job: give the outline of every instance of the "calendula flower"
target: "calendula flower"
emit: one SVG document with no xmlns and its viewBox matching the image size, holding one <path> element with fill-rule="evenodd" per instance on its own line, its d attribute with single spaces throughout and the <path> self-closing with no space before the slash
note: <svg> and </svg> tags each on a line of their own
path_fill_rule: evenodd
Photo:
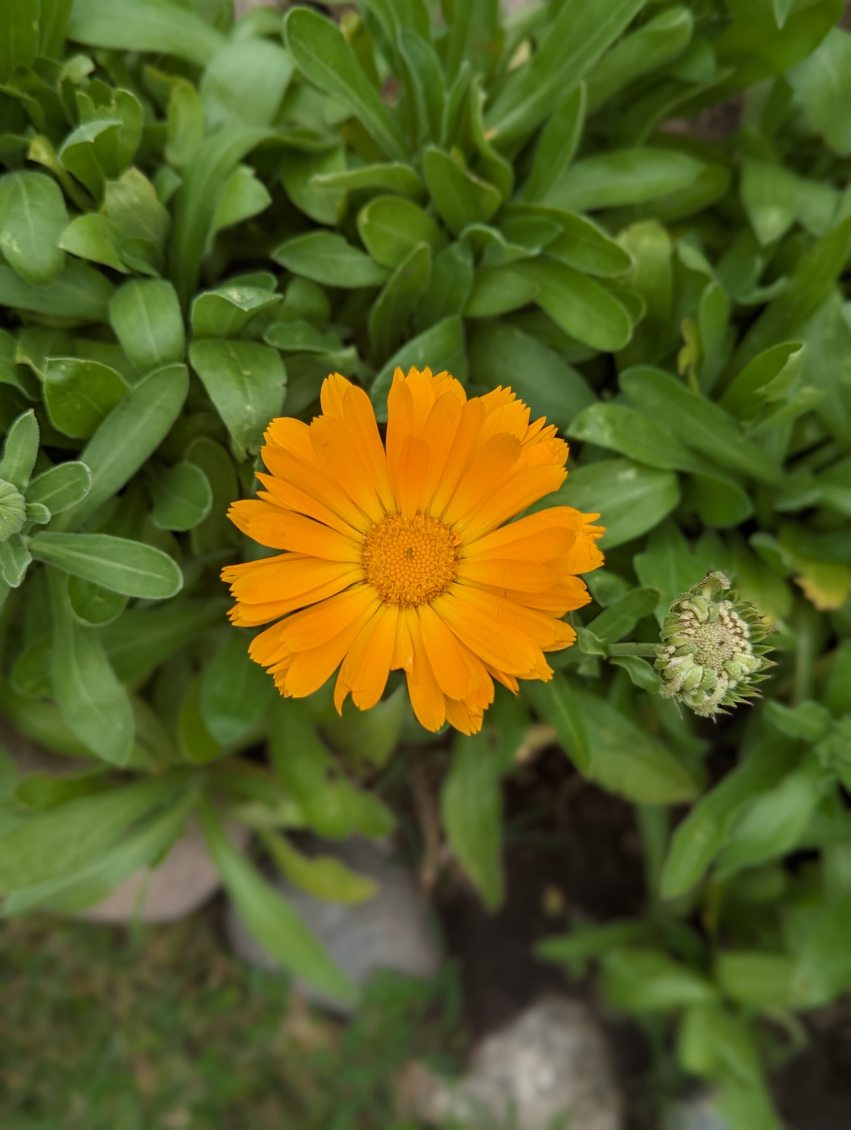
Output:
<svg viewBox="0 0 851 1130">
<path fill-rule="evenodd" d="M 389 394 L 385 445 L 366 393 L 337 373 L 326 378 L 321 391 L 322 414 L 309 424 L 289 417 L 270 422 L 261 454 L 269 473 L 257 475 L 263 486 L 258 499 L 237 501 L 229 517 L 251 540 L 284 553 L 223 569 L 236 603 L 230 614 L 235 625 L 252 626 L 277 621 L 251 641 L 250 656 L 269 670 L 282 696 L 303 697 L 319 689 L 338 670 L 333 700 L 340 711 L 349 693 L 357 707 L 367 709 L 379 702 L 391 671 L 404 670 L 414 713 L 425 728 L 436 731 L 447 721 L 464 733 L 477 732 L 494 694 L 494 678 L 516 693 L 519 679 L 549 680 L 553 675 L 544 654 L 573 644 L 576 632 L 560 618 L 591 599 L 578 575 L 599 567 L 603 556 L 594 542 L 603 532 L 591 516 L 562 505 L 509 521 L 565 481 L 567 446 L 542 419 L 530 423 L 530 410 L 506 387 L 469 400 L 461 384 L 447 373 L 396 370 Z"/>
<path fill-rule="evenodd" d="M 723 573 L 713 572 L 672 603 L 662 627 L 655 665 L 661 676 L 661 695 L 681 702 L 698 715 L 712 717 L 733 706 L 758 696 L 757 684 L 766 677 L 765 671 L 774 664 L 767 657 L 770 648 L 762 643 L 767 633 L 767 624 L 752 604 L 737 600 L 730 592 L 730 581 Z"/>
</svg>

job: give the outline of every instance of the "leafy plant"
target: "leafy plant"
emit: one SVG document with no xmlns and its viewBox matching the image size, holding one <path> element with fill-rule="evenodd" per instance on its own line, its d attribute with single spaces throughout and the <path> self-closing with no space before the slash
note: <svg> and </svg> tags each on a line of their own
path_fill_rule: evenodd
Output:
<svg viewBox="0 0 851 1130">
<path fill-rule="evenodd" d="M 579 645 L 558 655 L 554 681 L 500 696 L 481 736 L 455 739 L 438 799 L 445 834 L 458 862 L 490 906 L 503 898 L 501 788 L 533 719 L 545 720 L 583 777 L 636 803 L 652 869 L 649 916 L 620 932 L 571 936 L 552 954 L 599 953 L 612 999 L 634 1012 L 671 1017 L 684 1070 L 718 1081 L 733 1126 L 774 1126 L 760 1065 L 763 1022 L 820 1005 L 848 988 L 845 931 L 849 716 L 851 397 L 851 323 L 844 284 L 851 238 L 844 89 L 849 38 L 838 26 L 841 0 L 702 0 L 689 6 L 631 0 L 550 2 L 504 21 L 495 0 L 367 0 L 335 21 L 311 9 L 255 10 L 236 24 L 226 0 L 19 0 L 0 12 L 0 419 L 7 438 L 0 472 L 1 710 L 14 727 L 71 758 L 67 777 L 8 776 L 0 827 L 5 912 L 81 906 L 164 853 L 196 811 L 231 895 L 258 936 L 293 971 L 342 994 L 350 991 L 295 916 L 278 910 L 266 881 L 221 830 L 224 817 L 250 824 L 289 878 L 323 895 L 362 896 L 362 879 L 301 855 L 291 833 L 302 828 L 329 839 L 388 832 L 408 760 L 394 750 L 423 740 L 396 694 L 368 714 L 336 714 L 323 692 L 302 704 L 282 703 L 226 619 L 219 567 L 246 550 L 224 517 L 230 501 L 250 493 L 262 431 L 274 415 L 311 417 L 322 378 L 336 369 L 365 386 L 380 411 L 395 365 L 447 368 L 474 394 L 507 384 L 573 441 L 572 472 L 555 500 L 602 515 L 608 564 L 589 579 L 597 607 L 575 617 Z M 668 606 L 715 569 L 769 622 L 776 666 L 760 704 L 713 727 L 662 699 L 651 663 Z M 698 128 L 720 105 L 742 119 L 724 134 Z M 674 829 L 666 809 L 694 805 Z"/>
</svg>

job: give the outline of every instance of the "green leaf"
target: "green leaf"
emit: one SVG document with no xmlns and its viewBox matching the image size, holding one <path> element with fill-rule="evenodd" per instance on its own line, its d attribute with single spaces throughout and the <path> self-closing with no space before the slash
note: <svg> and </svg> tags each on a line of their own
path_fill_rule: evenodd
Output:
<svg viewBox="0 0 851 1130">
<path fill-rule="evenodd" d="M 340 172 L 346 169 L 345 150 L 341 144 L 330 149 L 304 152 L 292 151 L 288 153 L 281 167 L 281 178 L 288 197 L 297 208 L 319 223 L 335 226 L 341 221 L 346 202 L 346 193 L 344 189 L 329 187 L 318 182 L 322 174 Z"/>
<path fill-rule="evenodd" d="M 666 899 L 677 898 L 686 893 L 701 880 L 729 838 L 730 830 L 740 812 L 763 795 L 770 795 L 772 790 L 790 769 L 796 757 L 795 747 L 791 743 L 766 740 L 759 745 L 717 785 L 700 799 L 674 832 L 661 878 L 661 896 Z"/>
<path fill-rule="evenodd" d="M 786 20 L 795 4 L 795 0 L 772 0 L 772 5 L 775 18 L 778 27 L 783 28 Z"/>
<path fill-rule="evenodd" d="M 634 329 L 632 340 L 623 352 L 619 360 L 621 368 L 640 362 L 657 361 L 667 353 L 672 342 L 674 331 L 673 309 L 674 305 L 673 246 L 668 230 L 654 219 L 634 224 L 623 230 L 618 237 L 620 243 L 631 256 L 633 267 L 619 282 L 633 294 L 639 296 L 644 306 L 644 315 Z"/>
<path fill-rule="evenodd" d="M 242 450 L 258 450 L 262 441 L 262 434 L 270 420 L 281 413 L 286 385 L 286 371 L 279 353 L 270 347 L 257 343 L 235 340 L 204 339 L 192 342 L 189 353 L 190 360 L 226 426 L 236 446 Z"/>
<path fill-rule="evenodd" d="M 294 69 L 292 58 L 283 48 L 267 39 L 253 38 L 230 42 L 213 56 L 204 71 L 199 88 L 210 129 L 227 125 L 234 120 L 257 126 L 268 126 L 273 123 Z M 249 74 L 252 81 L 245 82 Z"/>
<path fill-rule="evenodd" d="M 177 712 L 176 729 L 178 747 L 183 758 L 188 762 L 195 765 L 204 765 L 217 761 L 223 753 L 222 745 L 215 739 L 206 726 L 200 712 L 200 676 L 193 676 L 182 685 Z"/>
<path fill-rule="evenodd" d="M 769 485 L 778 482 L 779 472 L 767 455 L 745 437 L 735 420 L 716 404 L 694 392 L 669 374 L 647 366 L 639 366 L 624 372 L 620 379 L 621 388 L 640 411 L 652 416 L 658 423 L 675 431 L 684 443 L 718 463 Z"/>
<path fill-rule="evenodd" d="M 587 218 L 571 212 L 543 208 L 534 210 L 538 215 L 550 217 L 558 223 L 563 233 L 547 245 L 547 254 L 559 259 L 578 270 L 605 277 L 623 276 L 633 265 L 633 259 L 622 246 L 609 238 L 603 230 Z"/>
<path fill-rule="evenodd" d="M 591 768 L 591 755 L 589 737 L 580 705 L 575 696 L 570 682 L 563 675 L 555 674 L 549 683 L 530 681 L 524 685 L 524 696 L 531 700 L 540 716 L 554 727 L 560 744 L 580 772 L 587 775 Z"/>
<path fill-rule="evenodd" d="M 240 633 L 230 631 L 223 643 L 219 646 L 203 673 L 199 701 L 201 718 L 212 736 L 223 746 L 239 742 L 260 730 L 275 691 L 274 682 L 263 668 L 249 658 L 246 641 Z"/>
<path fill-rule="evenodd" d="M 143 543 L 99 533 L 67 533 L 44 531 L 30 537 L 31 552 L 35 558 L 57 567 L 65 572 L 127 596 L 149 599 L 166 599 L 178 593 L 182 586 L 182 575 L 175 561 L 161 550 Z"/>
<path fill-rule="evenodd" d="M 571 692 L 586 725 L 590 753 L 586 775 L 607 789 L 636 803 L 658 805 L 676 804 L 694 798 L 696 785 L 680 758 L 658 739 L 642 729 L 610 702 L 574 687 Z"/>
<path fill-rule="evenodd" d="M 271 198 L 264 185 L 255 178 L 253 171 L 238 164 L 252 149 L 273 135 L 269 128 L 233 123 L 226 129 L 217 130 L 203 139 L 185 169 L 182 182 L 175 195 L 173 207 L 174 221 L 170 252 L 170 273 L 182 304 L 187 307 L 196 289 L 201 266 L 218 230 L 256 214 L 268 205 Z"/>
<path fill-rule="evenodd" d="M 632 332 L 632 321 L 626 308 L 615 295 L 592 279 L 560 261 L 542 255 L 538 259 L 515 262 L 512 269 L 535 284 L 539 290 L 534 301 L 571 337 L 595 349 L 613 351 L 624 347 Z"/>
<path fill-rule="evenodd" d="M 618 297 L 599 283 L 559 260 L 544 255 L 532 260 L 519 261 L 513 265 L 512 271 L 534 284 L 537 290 L 534 300 L 563 330 L 578 341 L 602 351 L 618 351 L 628 342 L 632 331 L 632 320 L 627 309 Z"/>
<path fill-rule="evenodd" d="M 25 576 L 32 559 L 27 542 L 21 534 L 13 533 L 0 543 L 0 579 L 10 588 L 16 588 L 20 586 Z"/>
<path fill-rule="evenodd" d="M 333 856 L 309 856 L 297 850 L 288 839 L 268 831 L 262 837 L 264 845 L 285 878 L 296 887 L 315 898 L 334 903 L 356 904 L 372 898 L 376 892 L 376 885 L 373 880 L 356 874 L 341 860 Z"/>
<path fill-rule="evenodd" d="M 747 419 L 757 415 L 765 407 L 765 394 L 771 390 L 791 388 L 803 368 L 806 357 L 806 348 L 801 342 L 787 342 L 770 347 L 758 354 L 740 370 L 726 388 L 719 402 L 724 409 L 739 418 Z"/>
<path fill-rule="evenodd" d="M 758 354 L 774 344 L 794 338 L 803 322 L 819 308 L 833 289 L 835 281 L 843 269 L 851 246 L 851 218 L 850 216 L 816 242 L 798 261 L 788 284 L 768 306 L 746 334 L 735 355 L 733 364 L 734 369 L 739 370 Z"/>
<path fill-rule="evenodd" d="M 195 801 L 194 791 L 186 786 L 186 782 L 173 782 L 171 795 L 161 808 L 127 832 L 120 842 L 107 850 L 79 871 L 52 881 L 35 885 L 9 895 L 4 904 L 4 913 L 9 917 L 25 914 L 42 907 L 54 913 L 74 913 L 99 901 L 125 879 L 142 868 L 157 865 L 184 831 L 188 812 Z"/>
<path fill-rule="evenodd" d="M 39 429 L 34 410 L 30 409 L 17 417 L 8 429 L 5 440 L 2 459 L 0 459 L 0 478 L 24 494 L 37 458 L 39 447 Z"/>
<path fill-rule="evenodd" d="M 44 399 L 50 421 L 60 432 L 73 438 L 87 438 L 95 432 L 105 418 L 127 393 L 128 387 L 120 374 L 108 366 L 94 360 L 65 357 L 47 358 L 44 376 Z"/>
<path fill-rule="evenodd" d="M 682 54 L 691 39 L 695 21 L 691 12 L 683 6 L 673 6 L 664 10 L 615 44 L 591 72 L 588 79 L 588 112 L 593 112 L 635 80 L 653 72 L 664 73 L 664 69 Z"/>
<path fill-rule="evenodd" d="M 184 324 L 176 292 L 172 284 L 164 280 L 132 280 L 117 290 L 110 303 L 109 320 L 124 351 L 141 374 L 182 360 L 185 352 Z"/>
<path fill-rule="evenodd" d="M 760 795 L 741 815 L 732 829 L 726 844 L 718 856 L 718 875 L 723 878 L 749 866 L 754 866 L 784 855 L 795 848 L 805 831 L 823 793 L 824 771 L 815 759 L 802 762 L 774 787 Z"/>
<path fill-rule="evenodd" d="M 64 269 L 47 284 L 37 286 L 25 281 L 10 267 L 0 264 L 0 305 L 74 323 L 100 323 L 107 319 L 108 304 L 114 288 L 111 282 L 101 273 L 87 264 L 74 260 L 66 260 Z"/>
<path fill-rule="evenodd" d="M 190 9 L 168 0 L 146 0 L 142 5 L 136 0 L 112 0 L 107 7 L 98 0 L 75 0 L 68 26 L 68 37 L 87 46 L 121 51 L 138 52 L 145 51 L 170 55 L 204 67 L 225 44 L 225 38 L 213 26 Z"/>
<path fill-rule="evenodd" d="M 69 878 L 100 862 L 174 797 L 180 786 L 180 780 L 164 774 L 159 778 L 122 783 L 108 791 L 77 798 L 44 812 L 28 817 L 0 836 L 0 890 L 6 892 L 23 890 L 45 883 Z"/>
<path fill-rule="evenodd" d="M 368 322 L 369 335 L 373 355 L 378 358 L 385 358 L 397 348 L 416 309 L 429 284 L 432 260 L 431 250 L 427 244 L 418 244 L 397 267 L 371 309 Z"/>
<path fill-rule="evenodd" d="M 502 34 L 497 6 L 492 0 L 440 0 L 446 27 L 449 33 L 445 47 L 445 68 L 450 81 L 456 75 L 466 61 L 472 62 L 477 72 L 491 70 L 496 66 L 497 52 L 494 47 L 500 42 Z"/>
<path fill-rule="evenodd" d="M 200 817 L 207 845 L 238 913 L 250 932 L 269 954 L 281 962 L 285 969 L 335 998 L 348 1002 L 356 1001 L 357 991 L 346 976 L 334 965 L 324 949 L 297 914 L 275 889 L 267 883 L 232 843 L 209 804 L 205 802 L 200 809 Z"/>
<path fill-rule="evenodd" d="M 184 365 L 170 365 L 153 371 L 135 386 L 105 419 L 82 453 L 82 460 L 90 468 L 92 479 L 91 489 L 83 500 L 63 513 L 58 519 L 57 527 L 64 529 L 81 523 L 124 486 L 161 443 L 180 412 L 188 392 L 188 373 Z"/>
<path fill-rule="evenodd" d="M 27 281 L 34 284 L 48 284 L 62 269 L 64 256 L 58 245 L 60 235 L 68 222 L 68 213 L 61 191 L 55 181 L 42 173 L 23 171 L 0 176 L 0 250 L 6 261 Z"/>
<path fill-rule="evenodd" d="M 497 188 L 473 174 L 449 153 L 434 146 L 428 146 L 425 150 L 422 159 L 423 172 L 433 204 L 451 232 L 457 234 L 469 224 L 488 221 L 498 210 L 502 202 L 502 196 Z"/>
<path fill-rule="evenodd" d="M 66 137 L 57 154 L 62 167 L 74 176 L 98 202 L 103 196 L 106 179 L 116 177 L 123 171 L 125 164 L 120 158 L 122 133 L 124 124 L 120 117 L 113 115 L 104 107 L 103 116 L 84 121 Z"/>
<path fill-rule="evenodd" d="M 644 0 L 610 0 L 602 10 L 596 0 L 576 0 L 560 9 L 550 25 L 547 34 L 529 61 L 511 71 L 490 105 L 486 119 L 487 128 L 499 145 L 522 139 L 549 115 L 555 98 L 564 94 L 578 83 L 611 43 L 615 41 L 643 5 Z"/>
<path fill-rule="evenodd" d="M 258 287 L 229 285 L 201 293 L 193 300 L 191 311 L 192 330 L 195 337 L 236 337 L 241 335 L 252 318 L 280 303 L 284 296 Z"/>
<path fill-rule="evenodd" d="M 577 150 L 584 126 L 586 107 L 586 86 L 581 84 L 567 94 L 547 119 L 536 144 L 529 176 L 518 194 L 519 199 L 534 202 L 542 200 L 553 186 L 565 176 Z"/>
<path fill-rule="evenodd" d="M 39 37 L 39 26 L 38 15 L 33 10 L 31 0 L 7 0 L 0 11 L 0 83 L 10 78 L 17 67 L 29 67 L 38 55 Z"/>
<path fill-rule="evenodd" d="M 667 470 L 687 470 L 699 465 L 695 457 L 682 445 L 674 432 L 657 423 L 655 419 L 623 404 L 608 402 L 596 402 L 585 408 L 566 429 L 566 434 L 575 439 L 617 452 L 647 466 Z"/>
<path fill-rule="evenodd" d="M 94 582 L 83 580 L 78 577 L 69 576 L 68 585 L 68 594 L 71 610 L 76 620 L 85 627 L 101 627 L 114 621 L 124 612 L 127 604 L 127 597 L 104 588 Z"/>
<path fill-rule="evenodd" d="M 779 240 L 797 220 L 815 234 L 822 234 L 831 224 L 837 203 L 837 192 L 830 186 L 814 180 L 805 180 L 776 162 L 747 158 L 743 163 L 740 189 L 742 202 L 758 240 L 764 246 Z"/>
<path fill-rule="evenodd" d="M 331 839 L 344 839 L 356 832 L 372 837 L 386 835 L 393 828 L 393 816 L 375 795 L 358 790 L 340 774 L 328 749 L 318 734 L 306 708 L 303 704 L 273 696 L 271 722 L 269 728 L 269 755 L 274 769 L 299 807 L 306 826 L 320 836 Z"/>
<path fill-rule="evenodd" d="M 749 494 L 733 479 L 723 475 L 700 472 L 693 472 L 684 492 L 683 500 L 685 505 L 695 511 L 703 524 L 712 528 L 727 529 L 739 526 L 753 514 L 753 502 Z"/>
<path fill-rule="evenodd" d="M 466 358 L 462 317 L 454 315 L 440 321 L 403 345 L 387 362 L 374 380 L 370 394 L 378 419 L 383 422 L 386 418 L 386 398 L 395 368 L 399 367 L 405 371 L 410 367 L 424 368 L 429 366 L 435 373 L 446 370 L 463 382 L 466 377 Z"/>
<path fill-rule="evenodd" d="M 803 108 L 811 130 L 820 136 L 829 148 L 838 156 L 845 157 L 851 155 L 851 128 L 846 111 L 851 95 L 851 80 L 848 75 L 851 64 L 851 36 L 839 27 L 832 29 L 822 41 L 792 72 L 789 79 Z M 775 12 L 781 3 L 788 11 L 792 0 L 775 0 Z"/>
<path fill-rule="evenodd" d="M 599 639 L 608 643 L 615 643 L 632 631 L 636 624 L 655 611 L 659 602 L 659 592 L 654 588 L 639 587 L 633 589 L 614 601 L 601 613 L 586 625 L 587 630 Z"/>
<path fill-rule="evenodd" d="M 785 954 L 738 950 L 719 953 L 715 963 L 715 978 L 720 988 L 729 998 L 738 1003 L 753 1007 L 806 1007 L 808 1002 L 799 995 L 799 987 L 795 985 L 795 961 Z"/>
<path fill-rule="evenodd" d="M 561 181 L 555 183 L 543 199 L 545 203 L 567 210 L 581 211 L 638 205 L 660 200 L 682 193 L 707 180 L 712 169 L 717 167 L 682 150 L 644 147 L 609 151 L 584 158 L 573 164 Z"/>
<path fill-rule="evenodd" d="M 353 288 L 377 286 L 383 284 L 389 276 L 388 270 L 362 251 L 348 243 L 342 236 L 322 231 L 314 231 L 293 238 L 278 246 L 272 253 L 272 258 L 295 274 L 326 285 Z"/>
<path fill-rule="evenodd" d="M 487 907 L 492 910 L 499 906 L 504 896 L 504 879 L 502 865 L 502 832 L 501 767 L 496 760 L 487 735 L 481 733 L 473 737 L 460 737 L 454 742 L 450 767 L 441 791 L 441 813 L 449 844 L 457 860 L 476 886 Z"/>
<path fill-rule="evenodd" d="M 70 461 L 50 468 L 31 479 L 27 492 L 28 501 L 46 506 L 52 515 L 61 513 L 80 502 L 87 494 L 91 484 L 91 473 L 88 466 L 80 461 Z"/>
<path fill-rule="evenodd" d="M 606 995 L 615 1007 L 634 1013 L 676 1012 L 690 1006 L 710 1003 L 717 999 L 717 991 L 707 979 L 657 949 L 615 949 L 605 954 L 602 960 Z"/>
<path fill-rule="evenodd" d="M 392 159 L 404 160 L 407 153 L 405 140 L 377 90 L 364 72 L 354 51 L 334 22 L 312 10 L 298 7 L 287 13 L 284 24 L 286 45 L 299 68 L 308 80 L 350 109 L 382 151 Z"/>
<path fill-rule="evenodd" d="M 225 617 L 227 601 L 208 598 L 201 600 L 176 600 L 158 607 L 129 610 L 100 633 L 111 662 L 120 678 L 130 684 L 139 685 L 146 681 L 154 671 L 180 650 L 198 642 L 212 625 L 221 623 Z"/>
<path fill-rule="evenodd" d="M 400 162 L 388 162 L 360 165 L 335 172 L 317 173 L 312 178 L 312 184 L 318 189 L 329 189 L 345 191 L 355 191 L 367 189 L 374 189 L 389 193 L 395 193 L 415 199 L 421 198 L 425 193 L 424 185 L 413 166 Z"/>
<path fill-rule="evenodd" d="M 564 430 L 580 412 L 593 402 L 593 393 L 583 377 L 553 350 L 514 326 L 495 321 L 474 326 L 469 344 L 470 382 L 487 389 L 501 384 L 510 387 L 531 407 L 533 417 L 543 415 Z"/>
<path fill-rule="evenodd" d="M 122 257 L 119 234 L 107 216 L 97 213 L 87 213 L 73 219 L 63 231 L 58 245 L 61 249 L 81 258 L 106 266 L 125 274 L 130 272 Z"/>
<path fill-rule="evenodd" d="M 647 468 L 626 459 L 614 459 L 592 463 L 571 472 L 565 485 L 545 500 L 548 506 L 566 504 L 591 513 L 598 513 L 606 531 L 601 543 L 604 548 L 611 548 L 632 540 L 653 529 L 678 505 L 680 494 L 676 475 L 670 472 Z"/>
<path fill-rule="evenodd" d="M 125 766 L 130 759 L 134 744 L 135 726 L 132 708 L 126 691 L 115 675 L 100 638 L 93 630 L 80 627 L 72 617 L 68 602 L 66 578 L 51 569 L 48 574 L 50 587 L 52 624 L 51 675 L 54 695 L 63 719 L 75 736 L 98 757 L 117 766 Z"/>
<path fill-rule="evenodd" d="M 418 244 L 425 243 L 436 253 L 444 246 L 445 238 L 434 220 L 418 205 L 402 197 L 387 195 L 377 197 L 367 203 L 359 212 L 357 218 L 358 231 L 367 249 L 374 260 L 386 267 L 396 268 Z"/>
<path fill-rule="evenodd" d="M 212 490 L 206 476 L 201 468 L 190 462 L 181 462 L 154 476 L 152 495 L 154 507 L 152 516 L 155 525 L 162 529 L 181 531 L 194 529 L 210 514 L 213 500 Z"/>
<path fill-rule="evenodd" d="M 422 331 L 463 309 L 469 297 L 473 283 L 473 257 L 469 247 L 464 242 L 453 242 L 433 257 L 429 287 L 418 307 L 415 317 L 415 326 L 418 331 Z"/>
<path fill-rule="evenodd" d="M 514 271 L 512 267 L 480 267 L 475 273 L 473 288 L 463 312 L 467 318 L 494 317 L 523 307 L 534 301 L 540 293 L 541 287 L 536 281 Z"/>
</svg>

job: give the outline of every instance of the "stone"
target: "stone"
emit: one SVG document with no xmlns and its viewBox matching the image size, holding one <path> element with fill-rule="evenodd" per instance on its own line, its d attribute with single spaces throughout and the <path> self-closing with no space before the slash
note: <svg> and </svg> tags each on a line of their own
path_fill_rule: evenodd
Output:
<svg viewBox="0 0 851 1130">
<path fill-rule="evenodd" d="M 666 1113 L 662 1130 L 730 1130 L 727 1122 L 718 1110 L 712 1093 L 702 1092 L 694 1096 L 677 1103 Z"/>
<path fill-rule="evenodd" d="M 77 918 L 106 923 L 125 923 L 133 921 L 152 924 L 175 922 L 195 912 L 217 893 L 221 885 L 220 875 L 208 851 L 201 829 L 195 820 L 191 819 L 182 838 L 178 839 L 157 867 L 140 869 L 121 883 L 105 898 L 78 913 Z M 249 829 L 227 821 L 225 827 L 235 847 L 244 848 L 249 840 Z"/>
<path fill-rule="evenodd" d="M 377 888 L 375 896 L 359 904 L 343 904 L 321 901 L 295 888 L 283 879 L 275 879 L 275 885 L 290 905 L 299 913 L 334 961 L 356 986 L 362 987 L 374 971 L 390 970 L 412 977 L 428 979 L 436 973 L 439 962 L 437 949 L 426 911 L 411 873 L 394 858 L 390 850 L 366 840 L 353 839 L 337 845 L 323 845 L 323 854 L 334 854 L 355 871 L 374 880 Z M 279 969 L 279 964 L 249 933 L 231 903 L 226 918 L 227 931 L 236 953 L 245 961 L 268 970 Z M 319 991 L 301 980 L 295 980 L 296 987 L 307 999 L 342 1015 L 351 1015 L 354 1010 L 350 1005 Z"/>
<path fill-rule="evenodd" d="M 473 1051 L 467 1073 L 458 1080 L 446 1080 L 421 1063 L 413 1064 L 406 1071 L 401 1084 L 400 1104 L 406 1113 L 435 1125 L 455 1118 L 471 1130 L 549 1130 L 563 1126 L 583 1130 L 620 1130 L 622 1123 L 621 1104 L 602 1031 L 587 1007 L 581 1002 L 550 994 L 525 1010 L 507 1026 L 485 1038 Z"/>
</svg>

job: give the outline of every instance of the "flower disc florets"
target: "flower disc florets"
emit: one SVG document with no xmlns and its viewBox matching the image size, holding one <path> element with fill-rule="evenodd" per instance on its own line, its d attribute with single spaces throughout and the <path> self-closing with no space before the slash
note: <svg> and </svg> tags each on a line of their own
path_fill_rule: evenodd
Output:
<svg viewBox="0 0 851 1130">
<path fill-rule="evenodd" d="M 704 580 L 674 601 L 663 624 L 655 665 L 661 675 L 661 695 L 682 702 L 698 715 L 711 717 L 760 693 L 754 685 L 764 679 L 766 669 L 774 664 L 765 656 L 770 649 L 761 643 L 767 632 L 767 626 L 753 605 L 734 599 L 728 578 L 720 572 L 708 573 Z"/>
</svg>

